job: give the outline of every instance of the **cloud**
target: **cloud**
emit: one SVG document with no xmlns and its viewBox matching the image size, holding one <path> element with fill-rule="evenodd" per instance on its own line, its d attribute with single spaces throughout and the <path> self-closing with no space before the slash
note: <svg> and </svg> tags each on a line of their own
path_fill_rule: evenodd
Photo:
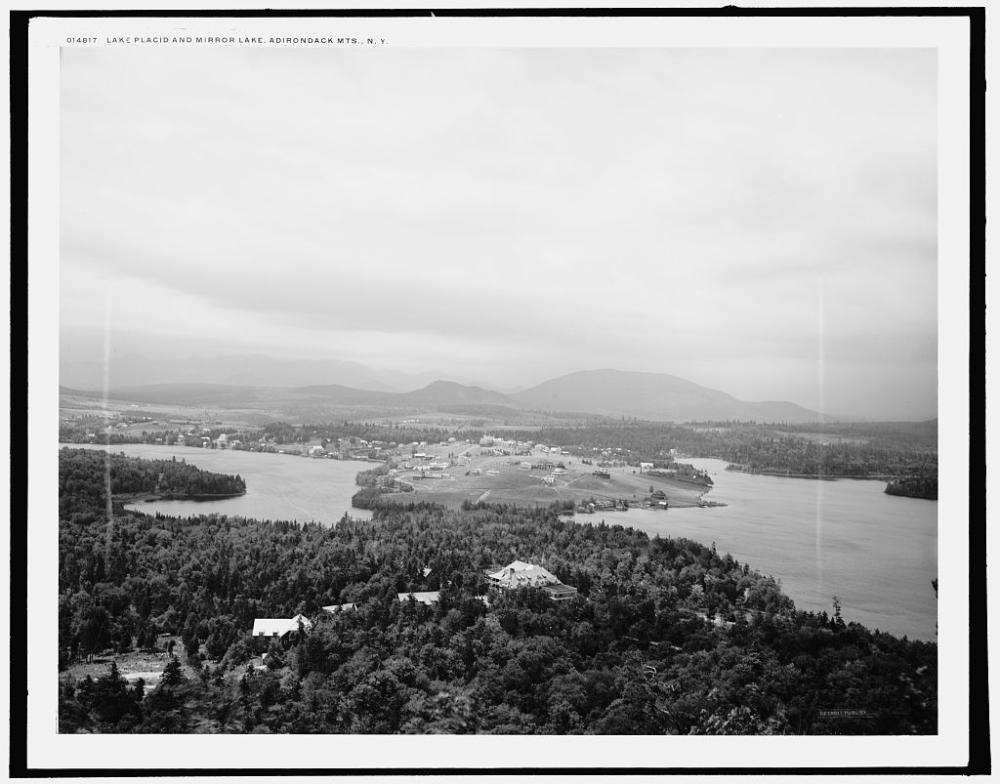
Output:
<svg viewBox="0 0 1000 784">
<path fill-rule="evenodd" d="M 154 298 L 185 305 L 184 319 L 152 318 L 163 335 L 225 333 L 259 347 L 328 347 L 398 367 L 476 363 L 498 377 L 527 381 L 523 366 L 599 365 L 675 371 L 701 357 L 797 360 L 800 378 L 809 378 L 821 320 L 827 356 L 863 364 L 884 350 L 922 362 L 936 352 L 936 97 L 934 52 L 917 50 L 393 50 L 376 53 L 302 50 L 69 50 L 64 53 L 62 108 L 62 319 L 83 326 L 103 323 L 102 290 L 115 290 L 118 330 L 149 329 L 149 310 L 130 304 Z"/>
</svg>

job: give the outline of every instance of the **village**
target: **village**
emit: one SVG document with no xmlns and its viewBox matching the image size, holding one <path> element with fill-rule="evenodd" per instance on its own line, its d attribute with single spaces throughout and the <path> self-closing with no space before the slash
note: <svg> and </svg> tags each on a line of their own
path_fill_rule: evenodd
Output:
<svg viewBox="0 0 1000 784">
<path fill-rule="evenodd" d="M 467 502 L 558 504 L 569 510 L 583 514 L 612 510 L 625 511 L 635 507 L 665 510 L 672 506 L 683 507 L 708 505 L 701 496 L 711 488 L 711 480 L 705 475 L 671 458 L 654 463 L 634 461 L 620 449 L 569 448 L 508 439 L 486 434 L 477 441 L 461 441 L 454 438 L 435 444 L 416 442 L 387 450 L 384 474 L 378 479 L 380 498 L 403 500 L 406 494 L 414 493 L 421 499 L 454 506 Z"/>
<path fill-rule="evenodd" d="M 483 502 L 562 506 L 566 511 L 585 514 L 641 508 L 665 510 L 671 508 L 718 505 L 702 498 L 712 485 L 708 475 L 682 462 L 676 448 L 648 460 L 621 447 L 563 446 L 507 437 L 500 431 L 458 429 L 441 440 L 419 439 L 430 430 L 405 422 L 375 425 L 370 429 L 384 438 L 338 435 L 335 428 L 300 426 L 257 425 L 214 419 L 210 413 L 199 416 L 193 411 L 156 411 L 138 406 L 124 406 L 99 417 L 95 411 L 64 410 L 60 430 L 61 442 L 122 444 L 137 443 L 211 450 L 226 450 L 278 454 L 304 459 L 361 461 L 384 466 L 373 483 L 377 492 L 360 494 L 409 503 L 414 498 L 455 508 L 465 503 Z M 405 433 L 421 440 L 391 440 Z M 353 505 L 367 506 L 363 500 Z"/>
</svg>

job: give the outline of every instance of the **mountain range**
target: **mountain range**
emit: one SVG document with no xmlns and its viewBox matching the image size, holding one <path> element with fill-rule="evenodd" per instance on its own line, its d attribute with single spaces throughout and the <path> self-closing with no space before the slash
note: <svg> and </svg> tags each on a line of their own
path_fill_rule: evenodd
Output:
<svg viewBox="0 0 1000 784">
<path fill-rule="evenodd" d="M 672 375 L 611 370 L 592 370 L 573 373 L 550 380 L 511 396 L 523 407 L 535 410 L 585 413 L 665 421 L 716 420 L 752 420 L 774 422 L 805 422 L 822 420 L 822 415 L 793 403 L 781 401 L 749 402 L 739 400 L 727 393 L 705 387 Z"/>
<path fill-rule="evenodd" d="M 169 384 L 207 384 L 232 386 L 288 388 L 311 385 L 334 384 L 372 391 L 404 392 L 418 389 L 446 376 L 436 371 L 409 373 L 392 370 L 375 369 L 358 362 L 321 359 L 279 358 L 261 354 L 228 354 L 212 356 L 166 357 L 148 357 L 133 353 L 114 354 L 107 364 L 108 384 L 111 388 Z M 103 389 L 105 382 L 105 362 L 97 359 L 80 360 L 62 359 L 60 363 L 60 384 L 83 391 Z M 472 379 L 452 378 L 459 383 L 475 383 Z"/>
<path fill-rule="evenodd" d="M 195 383 L 148 384 L 113 386 L 109 391 L 109 398 L 146 403 L 228 408 L 280 408 L 301 410 L 310 408 L 339 407 L 368 408 L 381 411 L 430 411 L 472 413 L 536 412 L 634 418 L 656 421 L 753 420 L 763 422 L 811 422 L 824 420 L 824 415 L 787 401 L 748 402 L 672 375 L 606 369 L 583 371 L 561 376 L 516 393 L 506 394 L 477 386 L 439 379 L 412 391 L 398 392 L 336 384 L 289 386 Z M 96 392 L 81 392 L 65 387 L 63 391 L 98 396 Z"/>
</svg>

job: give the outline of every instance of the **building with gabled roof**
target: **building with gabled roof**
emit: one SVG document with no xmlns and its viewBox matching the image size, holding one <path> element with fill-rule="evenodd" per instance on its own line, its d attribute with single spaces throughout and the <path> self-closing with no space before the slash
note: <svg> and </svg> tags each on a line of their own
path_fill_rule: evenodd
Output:
<svg viewBox="0 0 1000 784">
<path fill-rule="evenodd" d="M 492 586 L 501 590 L 509 590 L 525 587 L 536 587 L 544 589 L 553 601 L 562 601 L 572 599 L 578 594 L 575 587 L 565 585 L 549 571 L 540 566 L 519 560 L 515 560 L 496 572 L 487 574 L 488 580 Z"/>
<path fill-rule="evenodd" d="M 268 643 L 274 639 L 283 643 L 290 641 L 293 635 L 298 635 L 300 630 L 307 632 L 313 627 L 312 621 L 301 613 L 291 618 L 261 618 L 255 619 L 252 631 L 252 637 L 255 643 Z"/>
</svg>

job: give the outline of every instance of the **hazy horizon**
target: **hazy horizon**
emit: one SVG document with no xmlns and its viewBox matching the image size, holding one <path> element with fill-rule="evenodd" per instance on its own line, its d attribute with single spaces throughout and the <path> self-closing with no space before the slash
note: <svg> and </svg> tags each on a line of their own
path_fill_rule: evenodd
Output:
<svg viewBox="0 0 1000 784">
<path fill-rule="evenodd" d="M 244 354 L 349 362 L 417 377 L 433 374 L 506 392 L 575 371 L 602 368 L 673 374 L 748 401 L 783 400 L 837 415 L 885 419 L 924 419 L 937 415 L 937 216 L 936 59 L 933 50 L 390 49 L 361 51 L 292 49 L 120 50 L 66 48 L 61 59 L 61 363 L 103 361 L 106 338 L 113 362 L 134 353 L 151 361 Z"/>
</svg>

